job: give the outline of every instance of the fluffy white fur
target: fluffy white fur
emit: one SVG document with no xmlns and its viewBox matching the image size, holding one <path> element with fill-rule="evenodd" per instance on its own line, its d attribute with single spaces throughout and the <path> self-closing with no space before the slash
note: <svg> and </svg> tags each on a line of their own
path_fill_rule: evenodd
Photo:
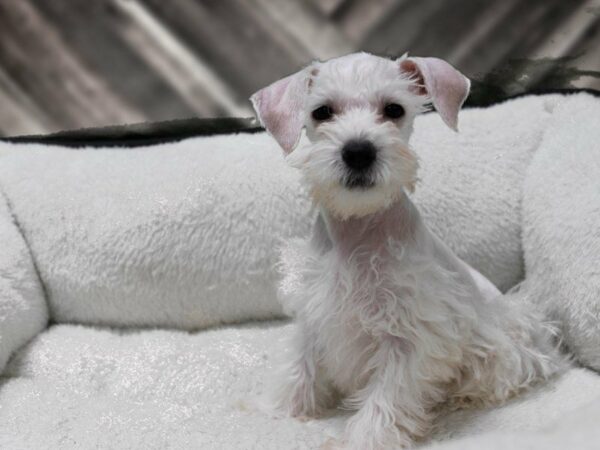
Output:
<svg viewBox="0 0 600 450">
<path fill-rule="evenodd" d="M 303 179 L 320 211 L 311 239 L 288 250 L 283 259 L 282 298 L 298 323 L 298 333 L 291 343 L 292 351 L 272 393 L 272 407 L 283 415 L 317 417 L 340 396 L 344 407 L 357 411 L 349 420 L 342 447 L 363 450 L 405 447 L 428 434 L 438 405 L 447 401 L 459 405 L 500 403 L 534 383 L 549 378 L 565 365 L 552 343 L 553 331 L 533 312 L 501 300 L 499 291 L 482 275 L 455 256 L 426 226 L 404 190 L 413 188 L 416 177 L 416 157 L 408 145 L 414 119 L 427 101 L 446 106 L 440 111 L 446 122 L 453 125 L 469 85 L 462 75 L 440 60 L 417 58 L 406 72 L 406 57 L 394 61 L 364 54 L 351 55 L 311 66 L 294 77 L 306 77 L 304 93 L 294 81 L 294 91 L 283 95 L 290 109 L 304 104 L 304 121 L 310 143 L 288 156 L 290 163 L 302 171 Z M 368 176 L 373 183 L 365 188 L 349 188 L 345 178 L 353 174 L 342 159 L 342 146 L 347 142 L 359 139 L 371 141 L 377 149 L 377 158 Z M 299 133 L 296 121 L 287 126 L 279 120 L 272 126 L 273 111 L 284 106 L 279 102 L 272 104 L 271 86 L 253 96 L 259 118 L 278 140 Z M 387 103 L 401 104 L 406 112 L 402 119 L 388 120 L 382 112 Z M 334 116 L 324 122 L 311 119 L 310 112 L 323 105 L 330 106 Z"/>
<path fill-rule="evenodd" d="M 369 214 L 385 208 L 396 200 L 403 186 L 412 190 L 416 181 L 417 158 L 407 144 L 412 129 L 415 116 L 425 110 L 426 97 L 412 94 L 408 88 L 415 83 L 410 74 L 400 72 L 398 65 L 381 58 L 374 58 L 364 54 L 354 54 L 325 63 L 316 63 L 309 68 L 314 72 L 304 104 L 303 114 L 308 138 L 312 144 L 303 146 L 290 154 L 287 159 L 293 167 L 301 168 L 307 185 L 315 201 L 341 217 Z M 340 149 L 348 140 L 370 140 L 379 149 L 380 161 L 373 176 L 377 183 L 378 189 L 348 191 L 339 181 L 347 174 L 340 157 Z M 398 103 L 404 106 L 406 115 L 400 126 L 381 117 L 381 109 L 388 103 Z M 330 104 L 336 112 L 336 119 L 317 125 L 310 117 L 310 112 L 322 104 Z M 351 91 L 354 95 L 349 97 Z"/>
</svg>

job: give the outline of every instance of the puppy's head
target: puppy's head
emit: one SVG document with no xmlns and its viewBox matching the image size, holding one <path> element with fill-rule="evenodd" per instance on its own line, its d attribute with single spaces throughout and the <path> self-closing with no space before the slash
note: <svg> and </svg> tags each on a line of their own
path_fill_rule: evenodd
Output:
<svg viewBox="0 0 600 450">
<path fill-rule="evenodd" d="M 314 199 L 322 206 L 339 217 L 363 216 L 387 207 L 398 198 L 404 188 L 413 190 L 418 165 L 416 157 L 408 145 L 415 116 L 426 109 L 427 104 L 432 103 L 447 125 L 456 130 L 458 112 L 467 96 L 470 84 L 469 80 L 444 61 L 436 58 L 409 58 L 405 56 L 392 60 L 364 53 L 357 53 L 322 62 L 316 62 L 296 73 L 278 81 L 254 94 L 251 99 L 260 121 L 283 149 L 290 164 L 301 169 Z M 303 128 L 305 127 L 310 144 L 296 148 Z"/>
</svg>

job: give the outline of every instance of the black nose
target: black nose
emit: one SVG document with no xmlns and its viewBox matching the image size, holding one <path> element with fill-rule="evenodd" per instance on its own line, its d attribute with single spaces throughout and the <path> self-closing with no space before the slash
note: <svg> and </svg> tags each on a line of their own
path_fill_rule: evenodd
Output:
<svg viewBox="0 0 600 450">
<path fill-rule="evenodd" d="M 376 150 L 374 145 L 370 141 L 364 140 L 353 140 L 346 143 L 342 149 L 342 158 L 348 167 L 355 170 L 364 170 L 370 167 L 376 159 Z"/>
</svg>

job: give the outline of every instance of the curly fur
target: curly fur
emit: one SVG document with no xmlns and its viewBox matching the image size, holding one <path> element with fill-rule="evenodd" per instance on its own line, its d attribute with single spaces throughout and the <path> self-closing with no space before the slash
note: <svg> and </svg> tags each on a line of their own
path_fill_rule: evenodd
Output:
<svg viewBox="0 0 600 450">
<path fill-rule="evenodd" d="M 333 400 L 341 397 L 344 407 L 360 411 L 348 424 L 349 440 L 353 448 L 385 448 L 399 441 L 408 447 L 412 439 L 423 437 L 431 426 L 436 405 L 450 400 L 456 407 L 501 403 L 525 388 L 556 373 L 565 364 L 553 345 L 554 327 L 543 322 L 536 312 L 521 305 L 505 303 L 501 297 L 484 299 L 471 276 L 434 257 L 439 250 L 434 242 L 422 249 L 417 240 L 400 241 L 391 236 L 378 253 L 368 246 L 354 248 L 348 257 L 341 251 L 319 252 L 311 241 L 295 240 L 282 251 L 281 270 L 284 275 L 280 290 L 285 309 L 296 317 L 298 331 L 289 344 L 293 354 L 273 393 L 286 414 L 298 416 L 315 416 L 331 405 Z M 370 444 L 364 441 L 371 435 L 376 437 Z M 378 378 L 380 387 L 369 381 Z M 419 220 L 415 209 L 410 215 Z"/>
<path fill-rule="evenodd" d="M 297 331 L 289 343 L 288 353 L 270 394 L 273 409 L 285 415 L 311 418 L 340 401 L 341 406 L 357 412 L 349 419 L 342 446 L 362 450 L 407 447 L 430 431 L 437 406 L 447 401 L 457 406 L 501 403 L 532 384 L 549 378 L 567 365 L 556 349 L 554 328 L 543 321 L 536 312 L 504 300 L 498 290 L 479 273 L 461 260 L 424 225 L 419 213 L 404 191 L 414 187 L 418 163 L 408 144 L 414 117 L 425 103 L 418 77 L 400 71 L 396 62 L 359 53 L 318 65 L 318 71 L 312 70 L 305 101 L 309 111 L 324 102 L 333 103 L 338 116 L 327 123 L 315 124 L 306 116 L 307 135 L 312 143 L 289 154 L 288 161 L 300 170 L 320 212 L 311 239 L 291 241 L 282 254 L 280 269 L 283 275 L 280 292 L 284 308 L 297 319 Z M 339 154 L 345 141 L 359 137 L 371 140 L 378 149 L 376 166 L 371 174 L 374 184 L 367 189 L 349 189 L 343 180 L 347 173 Z M 400 123 L 383 120 L 379 111 L 381 97 L 403 103 L 407 113 Z M 436 93 L 443 95 L 444 83 L 459 87 L 461 75 L 436 61 L 427 76 L 435 78 L 435 70 L 452 80 L 439 79 Z M 461 104 L 444 111 L 452 124 Z M 438 104 L 450 104 L 444 99 L 437 99 Z"/>
</svg>

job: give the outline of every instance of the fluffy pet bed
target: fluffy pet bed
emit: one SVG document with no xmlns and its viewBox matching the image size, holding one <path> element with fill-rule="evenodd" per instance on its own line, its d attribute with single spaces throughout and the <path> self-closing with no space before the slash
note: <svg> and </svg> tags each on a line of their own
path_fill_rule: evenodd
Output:
<svg viewBox="0 0 600 450">
<path fill-rule="evenodd" d="M 347 415 L 335 411 L 326 418 L 306 422 L 272 419 L 245 407 L 247 399 L 265 389 L 278 344 L 294 325 L 285 321 L 276 298 L 274 265 L 280 241 L 307 233 L 314 213 L 294 171 L 286 166 L 278 146 L 264 132 L 254 132 L 196 137 L 133 148 L 95 147 L 76 149 L 38 143 L 0 143 L 0 449 L 70 448 L 151 449 L 313 449 L 341 430 Z M 431 228 L 458 254 L 518 301 L 534 301 L 561 324 L 567 346 L 582 366 L 499 407 L 442 413 L 431 441 L 419 444 L 430 449 L 596 449 L 600 440 L 597 422 L 600 412 L 600 364 L 600 132 L 600 99 L 586 93 L 521 97 L 484 109 L 463 110 L 459 135 L 448 130 L 434 113 L 418 118 L 413 143 L 421 162 L 421 180 L 413 197 Z"/>
</svg>

